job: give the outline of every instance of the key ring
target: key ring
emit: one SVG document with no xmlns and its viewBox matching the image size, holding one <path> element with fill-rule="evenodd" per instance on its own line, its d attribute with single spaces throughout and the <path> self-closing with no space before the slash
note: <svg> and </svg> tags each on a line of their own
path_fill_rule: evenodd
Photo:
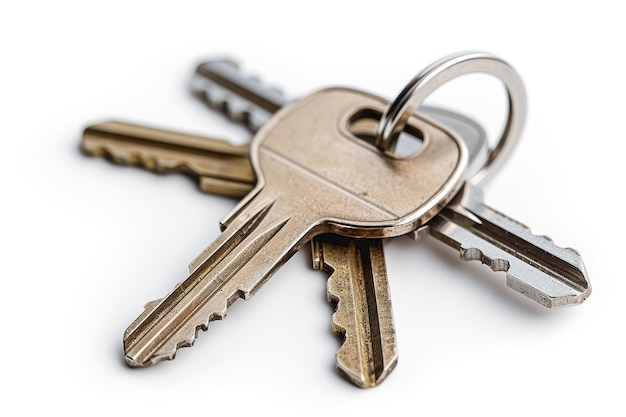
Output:
<svg viewBox="0 0 626 417">
<path fill-rule="evenodd" d="M 516 71 L 507 63 L 496 56 L 483 52 L 461 52 L 446 56 L 427 67 L 411 80 L 384 112 L 378 124 L 375 145 L 386 154 L 390 154 L 397 142 L 399 134 L 403 131 L 409 118 L 432 92 L 446 82 L 461 75 L 472 73 L 487 73 L 500 79 L 504 84 L 507 90 L 509 106 L 508 119 L 503 133 L 495 147 L 490 147 L 487 159 L 484 166 L 476 173 L 472 179 L 475 184 L 484 180 L 492 171 L 496 171 L 511 154 L 521 134 L 526 114 L 526 95 L 523 83 Z"/>
</svg>

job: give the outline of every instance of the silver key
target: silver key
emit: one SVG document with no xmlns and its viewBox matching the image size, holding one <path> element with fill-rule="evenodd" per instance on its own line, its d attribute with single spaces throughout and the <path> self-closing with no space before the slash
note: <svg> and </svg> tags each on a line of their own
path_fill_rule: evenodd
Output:
<svg viewBox="0 0 626 417">
<path fill-rule="evenodd" d="M 127 363 L 132 366 L 147 366 L 174 357 L 178 347 L 192 345 L 200 329 L 205 330 L 211 320 L 224 318 L 228 307 L 239 298 L 248 299 L 257 292 L 273 273 L 313 236 L 324 233 L 334 233 L 352 237 L 391 237 L 407 233 L 430 219 L 442 205 L 446 204 L 462 184 L 467 162 L 466 150 L 459 140 L 430 123 L 412 118 L 411 125 L 429 138 L 416 156 L 406 159 L 382 157 L 377 149 L 352 136 L 346 127 L 350 116 L 369 109 L 383 113 L 384 100 L 357 91 L 345 89 L 327 89 L 307 97 L 281 110 L 256 136 L 251 147 L 251 159 L 258 181 L 255 188 L 224 221 L 222 235 L 193 262 L 191 275 L 165 298 L 148 304 L 145 311 L 128 329 L 124 338 Z"/>
<path fill-rule="evenodd" d="M 479 260 L 493 270 L 506 272 L 506 281 L 508 286 L 542 305 L 551 308 L 580 304 L 591 295 L 591 286 L 580 254 L 574 249 L 557 247 L 549 237 L 533 235 L 529 228 L 482 203 L 482 191 L 479 187 L 466 185 L 453 202 L 448 205 L 427 225 L 413 235 L 417 238 L 426 232 L 448 245 L 460 251 L 460 257 L 465 260 Z"/>
<path fill-rule="evenodd" d="M 428 230 L 438 239 L 459 250 L 462 258 L 468 260 L 480 260 L 496 271 L 506 271 L 509 286 L 546 307 L 559 307 L 581 303 L 592 293 L 583 262 L 578 252 L 570 248 L 559 248 L 547 236 L 534 236 L 526 226 L 482 204 L 480 191 L 470 183 L 465 186 L 453 203 L 443 209 L 431 222 L 413 234 L 417 239 Z M 482 181 L 500 167 L 511 152 L 516 141 L 505 142 L 506 135 L 518 137 L 525 114 L 525 95 L 518 76 L 497 58 L 483 53 L 474 53 L 466 55 L 445 57 L 410 82 L 383 114 L 379 125 L 377 142 L 382 148 L 393 147 L 398 133 L 402 131 L 404 123 L 436 86 L 463 74 L 497 68 L 496 74 L 505 82 L 509 96 L 509 117 L 501 142 L 492 149 L 485 165 L 472 177 L 475 183 Z M 425 81 L 434 78 L 438 79 L 438 84 L 427 88 L 421 88 Z M 452 72 L 446 66 L 456 66 Z"/>
<path fill-rule="evenodd" d="M 554 307 L 581 303 L 590 295 L 591 289 L 582 259 L 574 249 L 557 247 L 548 237 L 533 235 L 527 227 L 482 204 L 478 197 L 482 195 L 481 189 L 467 185 L 456 200 L 413 236 L 417 238 L 431 231 L 433 236 L 460 251 L 461 258 L 467 260 L 480 260 L 496 271 L 506 271 L 509 286 L 545 306 Z M 269 118 L 273 109 L 289 101 L 276 92 L 264 90 L 258 81 L 244 77 L 237 72 L 237 66 L 231 62 L 217 61 L 201 64 L 198 68 L 194 83 L 197 94 L 213 101 L 221 108 L 246 108 L 259 119 Z M 472 183 L 477 184 L 486 178 L 487 174 L 483 167 L 489 168 L 491 176 L 506 158 L 511 150 L 488 157 L 485 149 L 486 141 L 468 144 L 471 164 L 468 170 Z M 240 102 L 244 99 L 235 93 L 224 94 L 225 85 L 255 85 L 254 91 L 244 97 L 252 98 L 246 106 L 229 106 L 228 100 L 232 98 Z M 523 117 L 525 102 L 522 89 L 518 88 L 513 104 Z M 442 120 L 429 108 L 422 106 L 419 110 L 446 125 L 454 127 L 450 120 Z M 420 105 L 415 101 L 406 113 L 410 113 Z M 212 82 L 202 83 L 206 76 L 223 83 Z M 408 100 L 409 96 L 401 94 L 396 101 Z M 519 121 L 509 128 L 519 130 Z M 238 120 L 247 120 L 243 115 L 238 115 Z M 476 136 L 484 138 L 484 134 Z"/>
<path fill-rule="evenodd" d="M 582 303 L 590 294 L 591 288 L 582 259 L 575 249 L 558 247 L 547 237 L 533 235 L 527 227 L 482 204 L 478 198 L 483 192 L 468 185 L 457 199 L 458 203 L 446 208 L 428 225 L 414 235 L 417 239 L 431 229 L 433 236 L 459 250 L 462 258 L 468 260 L 480 260 L 496 271 L 507 271 L 507 285 L 545 306 L 555 307 Z M 468 146 L 473 152 L 473 165 L 469 167 L 471 182 L 477 184 L 483 181 L 500 167 L 511 153 L 512 146 L 500 147 L 501 142 L 486 158 L 475 156 L 486 153 L 483 148 Z M 506 74 L 507 67 L 497 75 L 506 81 L 513 110 L 517 110 L 517 120 L 509 119 L 506 134 L 514 138 L 507 143 L 514 143 L 523 123 L 525 108 L 525 97 L 515 74 Z M 418 106 L 430 91 L 423 88 L 421 97 L 409 97 L 415 86 L 425 78 L 420 74 L 387 109 L 397 109 L 397 119 L 413 113 L 418 107 L 421 113 L 426 108 Z M 234 64 L 222 62 L 215 66 L 211 62 L 198 66 L 196 88 L 203 86 L 200 78 L 214 70 L 221 72 L 221 80 L 237 81 Z M 257 86 L 255 91 L 258 95 L 252 103 L 273 103 L 265 109 L 256 108 L 257 104 L 249 106 L 255 114 L 267 116 L 271 109 L 286 101 L 273 93 L 264 95 L 258 82 L 249 81 Z M 470 67 L 448 76 L 437 74 L 441 79 L 440 84 L 463 73 L 472 72 L 476 69 Z M 466 59 L 466 67 L 478 61 L 493 58 L 477 52 L 474 59 Z M 210 98 L 213 90 L 210 84 L 204 87 L 204 96 Z M 394 115 L 385 114 L 380 125 L 384 131 L 385 121 L 391 121 Z M 394 128 L 388 135 L 402 130 L 402 123 L 394 123 Z M 441 61 L 453 62 L 454 57 L 445 57 Z M 464 201 L 469 207 L 463 206 Z"/>
</svg>

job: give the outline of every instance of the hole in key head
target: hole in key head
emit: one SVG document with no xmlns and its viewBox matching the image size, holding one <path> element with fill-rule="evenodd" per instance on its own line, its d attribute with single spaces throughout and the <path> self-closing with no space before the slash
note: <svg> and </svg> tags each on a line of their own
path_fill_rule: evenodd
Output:
<svg viewBox="0 0 626 417">
<path fill-rule="evenodd" d="M 375 141 L 377 127 L 382 114 L 376 110 L 370 109 L 362 109 L 349 118 L 347 128 L 349 132 L 357 138 L 366 142 L 373 146 Z M 396 139 L 389 153 L 396 157 L 402 159 L 411 157 L 419 151 L 423 145 L 423 135 L 421 131 L 413 126 L 407 125 L 404 131 L 401 132 Z"/>
</svg>

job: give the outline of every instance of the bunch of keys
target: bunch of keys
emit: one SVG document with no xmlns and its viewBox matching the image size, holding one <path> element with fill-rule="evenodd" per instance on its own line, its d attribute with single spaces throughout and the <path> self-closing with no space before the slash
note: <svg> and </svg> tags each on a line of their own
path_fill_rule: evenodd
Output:
<svg viewBox="0 0 626 417">
<path fill-rule="evenodd" d="M 522 80 L 510 65 L 498 57 L 483 52 L 465 52 L 446 56 L 420 72 L 391 103 L 362 91 L 345 88 L 327 88 L 293 101 L 239 72 L 237 64 L 222 59 L 198 65 L 192 84 L 195 95 L 257 134 L 248 146 L 235 146 L 226 141 L 113 121 L 90 126 L 85 129 L 81 147 L 86 154 L 105 157 L 116 163 L 136 165 L 158 172 L 181 172 L 197 178 L 202 191 L 243 199 L 221 224 L 222 235 L 191 262 L 189 276 L 162 299 L 150 302 L 122 336 L 127 363 L 131 367 L 146 367 L 175 357 L 178 347 L 192 346 L 200 330 L 207 330 L 210 321 L 225 318 L 228 307 L 238 299 L 249 299 L 296 252 L 311 242 L 313 267 L 330 273 L 327 284 L 328 301 L 335 305 L 331 330 L 344 338 L 336 354 L 337 370 L 357 387 L 368 388 L 380 384 L 396 366 L 398 357 L 390 294 L 383 251 L 383 240 L 407 235 L 417 240 L 430 235 L 458 251 L 462 260 L 479 260 L 495 271 L 506 271 L 506 285 L 548 308 L 581 304 L 592 292 L 579 252 L 557 246 L 547 237 L 533 235 L 526 226 L 483 204 L 479 184 L 495 172 L 513 151 L 525 120 L 526 100 Z M 470 119 L 448 110 L 419 105 L 440 85 L 458 76 L 478 72 L 490 74 L 504 82 L 510 103 L 507 124 L 498 143 L 491 148 L 481 127 Z M 406 136 L 419 145 L 408 151 L 401 149 Z"/>
</svg>

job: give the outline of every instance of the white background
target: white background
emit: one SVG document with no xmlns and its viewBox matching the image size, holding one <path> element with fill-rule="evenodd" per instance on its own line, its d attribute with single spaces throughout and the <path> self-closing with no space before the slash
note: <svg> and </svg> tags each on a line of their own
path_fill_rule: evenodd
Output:
<svg viewBox="0 0 626 417">
<path fill-rule="evenodd" d="M 537 6 L 497 2 L 403 2 L 389 1 L 245 2 L 40 2 L 4 3 L 0 8 L 0 129 L 2 140 L 1 277 L 1 414 L 6 415 L 251 415 L 312 415 L 343 412 L 394 415 L 624 415 L 624 302 L 622 193 L 624 174 L 624 26 L 622 9 L 607 2 L 542 2 Z M 528 94 L 528 117 L 522 139 L 507 165 L 484 186 L 487 203 L 564 245 L 580 250 L 592 281 L 593 295 L 580 306 L 558 310 L 545 309 L 506 287 L 503 273 L 494 273 L 477 262 L 462 262 L 454 251 L 431 239 L 417 243 L 404 237 L 388 241 L 386 249 L 399 352 L 398 367 L 379 387 L 362 391 L 338 377 L 334 356 L 340 341 L 331 333 L 331 307 L 326 301 L 325 274 L 311 269 L 308 247 L 289 261 L 252 300 L 235 302 L 225 321 L 212 323 L 192 348 L 179 351 L 176 360 L 145 369 L 128 369 L 123 360 L 122 334 L 146 302 L 163 296 L 186 277 L 187 263 L 218 235 L 218 222 L 237 203 L 233 200 L 201 194 L 192 180 L 178 175 L 161 176 L 82 155 L 78 150 L 84 126 L 112 118 L 244 142 L 249 133 L 212 112 L 189 93 L 188 82 L 198 61 L 222 55 L 238 59 L 246 70 L 294 98 L 327 86 L 350 86 L 391 98 L 421 69 L 446 54 L 467 49 L 485 50 L 506 59 L 522 75 Z M 458 80 L 437 93 L 430 102 L 465 112 L 496 133 L 503 120 L 504 96 L 494 80 L 487 87 Z"/>
</svg>

